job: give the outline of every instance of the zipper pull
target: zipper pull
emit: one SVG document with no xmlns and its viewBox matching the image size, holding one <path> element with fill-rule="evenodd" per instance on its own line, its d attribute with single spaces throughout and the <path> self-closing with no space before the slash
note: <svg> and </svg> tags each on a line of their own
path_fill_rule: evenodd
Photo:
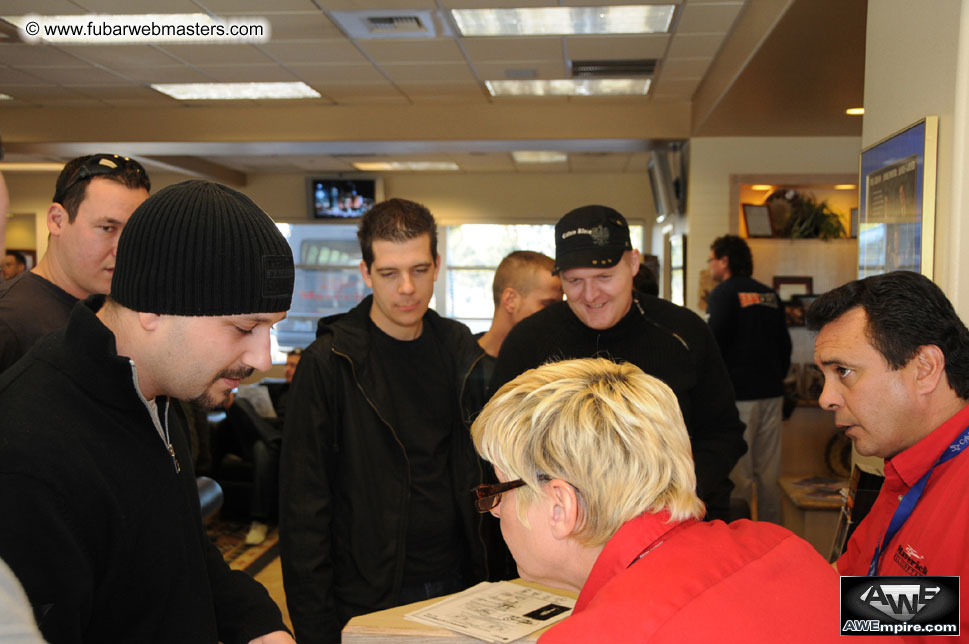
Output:
<svg viewBox="0 0 969 644">
<path fill-rule="evenodd" d="M 180 473 L 180 466 L 178 462 L 172 445 L 169 442 L 167 446 L 170 454 L 172 458 L 176 473 Z"/>
</svg>

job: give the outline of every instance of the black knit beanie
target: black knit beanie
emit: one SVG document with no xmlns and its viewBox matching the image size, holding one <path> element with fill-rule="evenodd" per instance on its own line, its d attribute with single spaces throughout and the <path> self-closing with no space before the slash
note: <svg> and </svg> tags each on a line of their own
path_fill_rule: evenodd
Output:
<svg viewBox="0 0 969 644">
<path fill-rule="evenodd" d="M 136 209 L 123 229 L 119 240 L 110 297 L 127 308 L 140 312 L 185 316 L 216 316 L 287 311 L 290 307 L 294 281 L 294 263 L 290 247 L 269 216 L 245 195 L 220 184 L 195 180 L 166 187 L 150 197 Z"/>
</svg>

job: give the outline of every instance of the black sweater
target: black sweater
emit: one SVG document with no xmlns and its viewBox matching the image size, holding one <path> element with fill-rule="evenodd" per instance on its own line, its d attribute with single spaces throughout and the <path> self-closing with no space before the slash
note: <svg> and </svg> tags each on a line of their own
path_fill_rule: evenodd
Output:
<svg viewBox="0 0 969 644">
<path fill-rule="evenodd" d="M 739 419 L 730 382 L 715 341 L 703 320 L 689 310 L 637 291 L 629 312 L 612 329 L 598 330 L 588 328 L 571 310 L 567 302 L 556 303 L 523 320 L 512 329 L 502 345 L 489 390 L 494 391 L 524 371 L 552 361 L 575 358 L 600 357 L 632 363 L 667 384 L 676 394 L 691 440 L 697 476 L 698 495 L 707 505 L 709 518 L 723 518 L 729 506 L 729 473 L 746 448 L 743 438 L 744 425 Z"/>
<path fill-rule="evenodd" d="M 244 572 L 230 570 L 207 536 L 201 521 L 195 476 L 178 406 L 157 398 L 160 420 L 166 420 L 179 472 L 134 384 L 130 360 L 116 354 L 114 335 L 94 316 L 104 297 L 99 295 L 75 306 L 67 328 L 40 339 L 24 359 L 0 376 L 0 536 L 0 554 L 23 584 L 48 643 L 91 642 L 242 643 L 284 627 L 279 610 L 264 589 Z"/>
</svg>

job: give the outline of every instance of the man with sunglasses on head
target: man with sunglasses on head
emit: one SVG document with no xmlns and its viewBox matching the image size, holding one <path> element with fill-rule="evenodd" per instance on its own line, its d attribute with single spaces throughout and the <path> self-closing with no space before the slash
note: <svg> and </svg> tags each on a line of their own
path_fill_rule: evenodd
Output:
<svg viewBox="0 0 969 644">
<path fill-rule="evenodd" d="M 57 179 L 53 201 L 47 212 L 47 226 L 50 233 L 47 252 L 35 268 L 0 286 L 0 373 L 23 356 L 40 337 L 65 326 L 75 302 L 94 294 L 107 294 L 110 289 L 119 235 L 132 213 L 149 196 L 150 180 L 144 168 L 136 161 L 113 154 L 96 154 L 76 158 L 67 163 Z"/>
</svg>

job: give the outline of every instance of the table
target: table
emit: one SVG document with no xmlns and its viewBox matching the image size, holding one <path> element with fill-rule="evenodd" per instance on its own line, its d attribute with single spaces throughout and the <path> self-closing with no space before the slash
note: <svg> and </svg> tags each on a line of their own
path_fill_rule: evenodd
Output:
<svg viewBox="0 0 969 644">
<path fill-rule="evenodd" d="M 362 615 L 352 618 L 344 628 L 342 634 L 342 643 L 347 644 L 371 644 L 390 641 L 412 644 L 441 644 L 445 643 L 482 644 L 480 640 L 459 633 L 406 620 L 403 615 L 424 606 L 440 601 L 443 597 L 436 598 Z M 572 598 L 576 597 L 577 593 L 516 579 L 515 583 Z M 534 642 L 547 629 L 542 629 L 519 641 L 526 642 Z"/>
<path fill-rule="evenodd" d="M 782 514 L 784 526 L 807 541 L 824 557 L 828 557 L 837 527 L 843 501 L 840 495 L 828 497 L 818 497 L 811 494 L 811 488 L 796 484 L 809 477 L 799 476 L 797 477 L 781 477 L 778 481 L 784 493 L 782 497 Z M 840 487 L 848 487 L 848 480 L 843 480 Z"/>
</svg>

